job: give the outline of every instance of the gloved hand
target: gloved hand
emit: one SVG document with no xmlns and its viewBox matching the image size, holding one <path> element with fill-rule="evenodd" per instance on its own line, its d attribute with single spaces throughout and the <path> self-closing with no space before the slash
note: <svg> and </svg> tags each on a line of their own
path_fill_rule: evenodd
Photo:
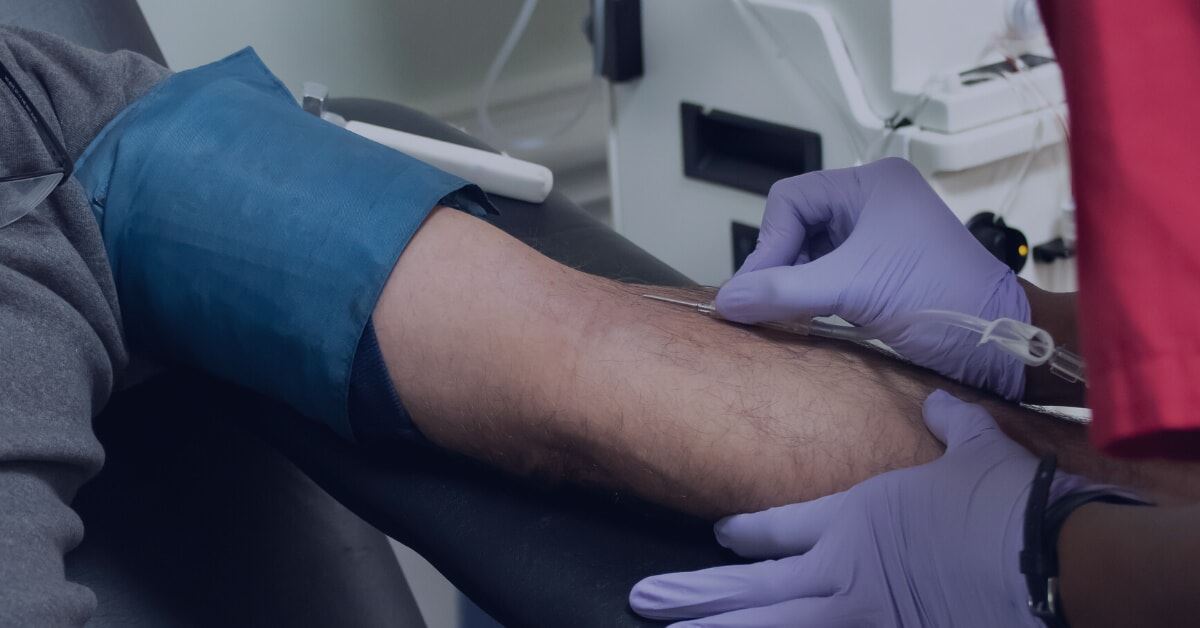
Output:
<svg viewBox="0 0 1200 628">
<path fill-rule="evenodd" d="M 924 416 L 928 428 L 948 446 L 942 458 L 922 466 L 890 472 L 868 480 L 844 492 L 807 502 L 726 518 L 714 526 L 719 543 L 748 558 L 776 560 L 651 577 L 638 583 L 629 596 L 635 612 L 652 619 L 700 619 L 675 626 L 731 627 L 736 626 L 1042 626 L 1027 607 L 1027 587 L 1019 569 L 1025 506 L 1038 462 L 1032 454 L 1002 434 L 984 408 L 961 401 L 941 390 L 925 399 Z M 1051 485 L 1051 501 L 1088 487 L 1081 477 L 1059 472 Z"/>
<path fill-rule="evenodd" d="M 1029 303 L 1013 272 L 979 244 L 909 162 L 891 157 L 860 167 L 810 173 L 776 182 L 769 194 L 757 246 L 739 271 L 719 292 L 715 304 L 721 316 L 739 322 L 786 321 L 833 314 L 859 326 L 888 319 L 898 313 L 928 309 L 952 310 L 991 320 L 1001 317 L 1030 322 Z M 979 335 L 938 325 L 922 325 L 893 337 L 880 339 L 906 358 L 957 380 L 1018 401 L 1024 390 L 1024 363 L 992 345 L 978 346 Z"/>
</svg>

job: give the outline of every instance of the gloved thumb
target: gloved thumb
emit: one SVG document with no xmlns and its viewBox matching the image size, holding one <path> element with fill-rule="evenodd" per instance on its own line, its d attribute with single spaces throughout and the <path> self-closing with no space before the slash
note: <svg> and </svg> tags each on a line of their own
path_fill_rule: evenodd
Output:
<svg viewBox="0 0 1200 628">
<path fill-rule="evenodd" d="M 822 270 L 831 268 L 827 257 L 805 264 L 767 268 L 735 276 L 722 286 L 715 300 L 717 312 L 724 318 L 741 323 L 755 323 L 767 321 L 784 322 L 806 317 L 839 314 L 834 310 L 841 290 L 841 282 Z"/>
<path fill-rule="evenodd" d="M 973 439 L 984 435 L 992 431 L 999 434 L 999 429 L 994 420 L 983 407 L 977 404 L 969 404 L 939 389 L 929 395 L 923 405 L 923 414 L 925 422 L 930 431 L 951 450 Z"/>
</svg>

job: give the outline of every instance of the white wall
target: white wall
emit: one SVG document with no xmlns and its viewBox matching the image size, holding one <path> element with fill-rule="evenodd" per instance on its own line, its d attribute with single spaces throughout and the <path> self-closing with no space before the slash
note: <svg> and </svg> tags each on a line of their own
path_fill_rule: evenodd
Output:
<svg viewBox="0 0 1200 628">
<path fill-rule="evenodd" d="M 250 44 L 295 93 L 304 81 L 320 81 L 330 87 L 332 96 L 364 96 L 397 101 L 443 116 L 460 114 L 473 104 L 477 88 L 519 9 L 521 0 L 141 0 L 141 5 L 171 67 L 180 70 L 212 61 Z M 524 39 L 506 71 L 510 91 L 529 91 L 586 81 L 590 67 L 590 48 L 581 35 L 581 22 L 588 10 L 586 0 L 542 0 Z"/>
</svg>

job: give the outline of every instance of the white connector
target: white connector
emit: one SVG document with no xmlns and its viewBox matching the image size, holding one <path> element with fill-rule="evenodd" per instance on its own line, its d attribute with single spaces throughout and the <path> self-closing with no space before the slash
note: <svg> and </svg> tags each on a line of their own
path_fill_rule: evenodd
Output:
<svg viewBox="0 0 1200 628">
<path fill-rule="evenodd" d="M 475 184 L 487 192 L 533 203 L 542 203 L 553 189 L 553 173 L 542 165 L 499 154 L 357 121 L 350 121 L 345 124 L 346 129 L 361 136 L 397 150 Z"/>
</svg>

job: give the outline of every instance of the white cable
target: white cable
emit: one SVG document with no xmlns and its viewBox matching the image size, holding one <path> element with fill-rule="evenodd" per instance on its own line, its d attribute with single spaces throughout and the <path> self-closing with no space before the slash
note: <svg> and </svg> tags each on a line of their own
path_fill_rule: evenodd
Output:
<svg viewBox="0 0 1200 628">
<path fill-rule="evenodd" d="M 1041 106 L 1051 111 L 1062 133 L 1062 142 L 1063 158 L 1069 167 L 1070 159 L 1070 129 L 1066 120 L 1058 109 L 1038 86 L 1036 82 L 1029 73 L 1029 68 L 1020 58 L 1016 57 L 1019 68 L 1024 71 L 1017 75 L 1032 92 Z M 1069 169 L 1069 168 L 1059 168 L 1058 185 L 1058 194 L 1060 199 L 1068 199 L 1062 202 L 1073 205 Z"/>
<path fill-rule="evenodd" d="M 477 119 L 483 138 L 491 143 L 521 151 L 529 151 L 542 148 L 576 126 L 586 113 L 600 85 L 599 74 L 593 76 L 579 106 L 565 122 L 548 133 L 526 137 L 510 138 L 500 131 L 492 119 L 490 111 L 493 91 L 503 71 L 528 27 L 539 0 L 525 0 L 511 28 L 487 73 L 479 94 L 476 107 Z M 603 59 L 603 37 L 593 37 L 597 58 Z M 593 19 L 602 20 L 604 16 L 596 15 Z"/>
<path fill-rule="evenodd" d="M 921 91 L 914 99 L 913 104 L 905 110 L 900 110 L 892 117 L 889 126 L 880 132 L 880 136 L 869 144 L 866 153 L 866 161 L 873 161 L 883 157 L 891 141 L 900 127 L 900 123 L 907 119 L 912 124 L 916 124 L 916 119 L 932 99 L 932 91 L 938 84 L 937 77 L 931 77 L 925 84 Z M 906 154 L 905 158 L 910 159 L 912 155 Z"/>
<path fill-rule="evenodd" d="M 1042 117 L 1038 115 L 1030 148 L 1019 166 L 1013 181 L 994 214 L 997 221 L 1007 215 L 1016 199 L 1018 193 L 1039 151 L 1044 130 L 1043 126 Z M 1025 94 L 1021 92 L 1020 87 L 1001 71 L 998 75 L 1011 87 L 1017 90 L 1024 106 Z"/>
<path fill-rule="evenodd" d="M 833 90 L 823 83 L 811 77 L 803 71 L 790 56 L 784 53 L 784 48 L 757 8 L 743 0 L 734 0 L 733 5 L 745 26 L 749 29 L 753 39 L 758 46 L 761 54 L 771 62 L 777 63 L 779 59 L 783 59 L 794 75 L 816 92 L 825 100 L 828 107 L 837 114 L 837 118 L 850 142 L 852 151 L 859 165 L 863 163 L 864 156 L 869 157 L 865 152 L 866 148 L 862 144 L 863 138 L 856 128 L 856 124 L 847 108 L 843 106 L 833 95 Z"/>
<path fill-rule="evenodd" d="M 1065 142 L 1069 141 L 1069 127 L 1066 121 L 1044 92 L 1038 87 L 1036 82 L 1030 74 L 1031 69 L 1015 51 L 1007 47 L 1008 40 L 1000 40 L 999 46 L 1005 56 L 1013 63 L 1017 70 L 1014 76 L 1026 86 L 1032 93 L 1038 105 L 1052 112 L 1062 131 Z"/>
<path fill-rule="evenodd" d="M 1004 34 L 996 34 L 981 53 L 977 62 L 982 63 L 991 53 L 996 52 L 1015 68 L 1011 78 L 1004 70 L 993 72 L 981 72 L 980 75 L 988 77 L 997 76 L 1018 93 L 1022 107 L 1026 106 L 1026 96 L 1032 95 L 1036 112 L 1040 107 L 1050 111 L 1055 118 L 1063 134 L 1063 145 L 1069 144 L 1069 128 L 1062 116 L 1029 74 L 1030 68 L 1020 57 L 1020 51 L 1013 48 L 1014 41 Z M 1009 212 L 1040 148 L 1045 129 L 1040 114 L 1036 123 L 1032 145 L 1028 153 L 1016 171 L 1014 181 L 1005 194 L 995 213 L 996 219 L 1000 219 Z M 1060 179 L 1060 187 L 1064 183 Z"/>
</svg>

